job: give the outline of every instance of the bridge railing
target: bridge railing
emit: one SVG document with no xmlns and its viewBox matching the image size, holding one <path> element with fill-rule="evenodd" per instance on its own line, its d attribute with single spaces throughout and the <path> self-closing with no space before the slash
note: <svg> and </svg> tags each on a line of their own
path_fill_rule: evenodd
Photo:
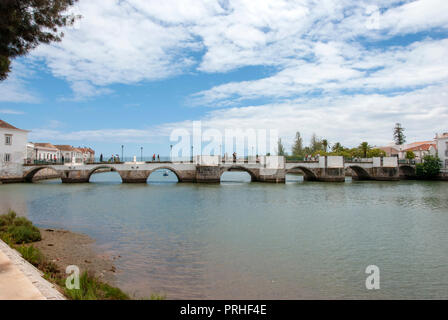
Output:
<svg viewBox="0 0 448 320">
<path fill-rule="evenodd" d="M 64 163 L 61 159 L 55 160 L 39 160 L 25 159 L 24 161 L 24 165 L 32 166 L 35 165 L 62 165 L 70 162 L 65 161 Z"/>
</svg>

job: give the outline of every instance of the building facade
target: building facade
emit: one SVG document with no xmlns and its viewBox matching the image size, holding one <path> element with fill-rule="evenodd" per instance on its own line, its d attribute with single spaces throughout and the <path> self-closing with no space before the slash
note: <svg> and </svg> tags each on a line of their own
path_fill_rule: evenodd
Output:
<svg viewBox="0 0 448 320">
<path fill-rule="evenodd" d="M 79 149 L 81 151 L 84 164 L 85 163 L 90 162 L 94 162 L 95 160 L 95 152 L 94 150 L 90 148 L 85 147 L 83 148 L 76 148 Z"/>
<path fill-rule="evenodd" d="M 57 148 L 59 152 L 59 156 L 61 160 L 62 161 L 66 163 L 82 163 L 83 161 L 83 155 L 81 150 L 77 148 L 75 148 L 69 145 L 56 145 L 55 147 Z"/>
<path fill-rule="evenodd" d="M 0 179 L 4 178 L 7 179 L 21 179 L 23 172 L 23 165 L 27 157 L 28 131 L 17 128 L 0 119 Z"/>
<path fill-rule="evenodd" d="M 60 153 L 57 147 L 53 145 L 50 143 L 34 143 L 35 155 L 35 160 L 40 161 L 51 162 L 55 162 L 59 161 L 60 157 Z"/>
<path fill-rule="evenodd" d="M 448 170 L 448 133 L 445 133 L 441 134 L 437 134 L 435 139 L 437 144 L 437 153 L 442 163 L 442 166 L 444 170 Z"/>
</svg>

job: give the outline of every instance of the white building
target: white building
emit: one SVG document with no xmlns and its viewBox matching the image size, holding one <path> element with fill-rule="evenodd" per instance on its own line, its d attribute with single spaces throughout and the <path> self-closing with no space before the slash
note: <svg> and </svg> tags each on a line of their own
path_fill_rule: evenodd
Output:
<svg viewBox="0 0 448 320">
<path fill-rule="evenodd" d="M 412 146 L 412 144 L 406 148 L 402 149 L 399 153 L 399 159 L 405 159 L 406 157 L 406 153 L 409 151 L 414 153 L 416 161 L 417 160 L 421 160 L 426 156 L 428 155 L 435 156 L 437 155 L 437 147 L 435 142 L 431 142 L 433 143 L 425 143 Z"/>
<path fill-rule="evenodd" d="M 69 145 L 57 145 L 55 146 L 59 151 L 60 159 L 64 161 L 62 162 L 69 163 L 82 163 L 83 161 L 83 155 L 82 151 Z"/>
<path fill-rule="evenodd" d="M 37 161 L 54 162 L 58 161 L 60 157 L 60 153 L 58 148 L 50 143 L 35 143 L 34 146 L 36 159 Z"/>
<path fill-rule="evenodd" d="M 27 157 L 28 131 L 19 129 L 0 119 L 0 180 L 5 179 L 22 179 L 23 173 L 23 165 Z"/>
<path fill-rule="evenodd" d="M 438 134 L 437 134 L 435 139 L 437 144 L 437 152 L 438 156 L 442 162 L 442 165 L 443 169 L 448 170 L 448 133 L 444 133 L 440 135 Z"/>
<path fill-rule="evenodd" d="M 86 147 L 81 148 L 81 147 L 76 148 L 81 151 L 83 160 L 83 162 L 87 163 L 90 162 L 94 162 L 95 160 L 95 152 L 93 149 Z"/>
<path fill-rule="evenodd" d="M 36 155 L 34 143 L 30 142 L 28 142 L 26 147 L 27 151 L 26 156 L 26 161 L 28 164 L 32 164 L 36 158 Z"/>
</svg>

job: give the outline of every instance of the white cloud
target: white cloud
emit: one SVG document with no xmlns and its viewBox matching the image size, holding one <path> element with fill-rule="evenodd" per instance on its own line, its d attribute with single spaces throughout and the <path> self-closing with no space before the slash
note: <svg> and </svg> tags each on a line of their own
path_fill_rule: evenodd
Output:
<svg viewBox="0 0 448 320">
<path fill-rule="evenodd" d="M 392 130 L 395 122 L 401 122 L 406 129 L 407 140 L 428 140 L 433 138 L 435 132 L 445 132 L 448 121 L 448 84 L 438 86 L 432 86 L 411 92 L 398 94 L 391 96 L 379 94 L 359 94 L 351 96 L 344 95 L 315 97 L 310 99 L 298 99 L 288 102 L 256 106 L 211 110 L 204 117 L 197 119 L 202 121 L 203 130 L 211 128 L 220 130 L 224 135 L 225 129 L 277 129 L 289 150 L 296 131 L 300 131 L 306 145 L 313 133 L 326 138 L 332 143 L 339 142 L 347 146 L 356 146 L 362 141 L 367 141 L 373 145 L 386 145 L 392 141 Z M 33 129 L 30 135 L 32 141 L 53 141 L 56 136 L 59 141 L 78 141 L 120 143 L 134 143 L 141 142 L 146 143 L 165 140 L 169 137 L 172 130 L 182 128 L 191 131 L 193 121 L 187 120 L 182 122 L 168 123 L 159 126 L 142 129 L 109 129 L 63 132 L 58 130 L 38 129 Z"/>
<path fill-rule="evenodd" d="M 78 28 L 67 30 L 63 42 L 50 46 L 42 46 L 32 54 L 35 58 L 44 59 L 53 74 L 68 81 L 74 92 L 74 99 L 83 99 L 110 93 L 109 85 L 119 83 L 128 84 L 158 80 L 188 72 L 221 73 L 249 66 L 272 66 L 275 71 L 272 75 L 256 80 L 225 83 L 197 93 L 191 97 L 196 104 L 214 106 L 233 106 L 233 108 L 209 111 L 203 119 L 211 127 L 264 127 L 281 128 L 283 135 L 292 137 L 297 129 L 309 136 L 315 129 L 319 134 L 346 144 L 354 144 L 369 137 L 375 137 L 369 142 L 379 144 L 389 142 L 391 128 L 396 121 L 401 121 L 408 129 L 408 137 L 422 135 L 429 137 L 436 131 L 442 131 L 448 116 L 446 91 L 448 87 L 448 39 L 429 38 L 409 44 L 411 36 L 401 43 L 392 38 L 435 29 L 446 33 L 448 28 L 447 1 L 443 0 L 363 0 L 359 1 L 343 0 L 223 0 L 219 1 L 179 0 L 162 1 L 156 0 L 99 0 L 95 1 L 81 0 L 78 8 L 83 17 Z M 133 130 L 129 129 L 82 131 L 63 134 L 57 131 L 36 130 L 34 134 L 46 137 L 56 134 L 65 140 L 118 141 L 125 139 L 141 141 L 152 135 L 153 130 L 160 135 L 172 127 L 188 125 L 187 121 L 180 123 L 163 125 L 157 129 Z M 236 108 L 243 100 L 268 98 L 277 102 L 256 106 Z M 374 14 L 378 14 L 378 26 L 370 28 Z M 382 11 L 370 10 L 375 5 Z"/>
<path fill-rule="evenodd" d="M 300 131 L 305 138 L 305 144 L 314 132 L 328 139 L 333 143 L 338 141 L 346 145 L 355 146 L 363 141 L 378 145 L 386 144 L 392 141 L 392 128 L 396 122 L 401 122 L 405 127 L 409 140 L 432 139 L 435 132 L 445 132 L 448 121 L 448 85 L 445 84 L 393 95 L 375 94 L 334 95 L 297 99 L 288 102 L 246 107 L 222 109 L 210 111 L 203 119 L 203 126 L 223 130 L 227 128 L 257 129 L 270 128 L 279 130 L 280 134 L 289 147 L 296 131 Z M 180 124 L 174 124 L 171 128 L 188 127 L 192 125 L 188 122 Z"/>
<path fill-rule="evenodd" d="M 235 103 L 242 100 L 259 98 L 263 97 L 274 98 L 294 97 L 300 94 L 311 93 L 321 90 L 327 94 L 345 90 L 394 91 L 448 82 L 448 39 L 441 40 L 428 40 L 411 44 L 407 47 L 394 48 L 387 50 L 379 49 L 368 51 L 359 47 L 335 42 L 325 43 L 316 43 L 314 49 L 314 59 L 310 61 L 299 60 L 285 68 L 273 76 L 259 80 L 227 83 L 198 93 L 193 96 L 193 102 L 197 104 L 214 106 L 231 102 Z"/>
<path fill-rule="evenodd" d="M 76 96 L 81 98 L 106 93 L 101 87 L 116 83 L 130 84 L 148 80 L 156 80 L 177 75 L 195 68 L 204 72 L 224 72 L 246 66 L 275 66 L 284 68 L 317 53 L 316 43 L 326 42 L 330 39 L 350 40 L 359 35 L 373 38 L 401 33 L 410 33 L 432 28 L 447 28 L 446 0 L 421 0 L 403 4 L 398 0 L 359 1 L 339 0 L 266 0 L 262 1 L 242 0 L 215 1 L 183 0 L 160 1 L 156 0 L 100 0 L 94 1 L 80 0 L 76 9 L 83 17 L 76 28 L 68 29 L 62 42 L 49 46 L 41 46 L 33 53 L 34 57 L 44 59 L 54 75 L 65 79 L 72 83 Z M 367 9 L 373 4 L 386 10 L 380 17 L 380 32 L 372 31 L 366 27 Z M 101 88 L 76 91 L 80 84 L 94 86 Z"/>
<path fill-rule="evenodd" d="M 39 99 L 38 95 L 27 87 L 27 81 L 26 79 L 31 77 L 33 73 L 30 70 L 27 65 L 21 63 L 17 61 L 14 61 L 11 66 L 12 71 L 9 76 L 6 80 L 0 82 L 0 102 L 7 102 L 18 103 L 22 102 L 27 103 L 38 103 Z"/>
<path fill-rule="evenodd" d="M 381 16 L 379 21 L 381 30 L 382 29 L 388 30 L 388 34 L 405 34 L 417 32 L 434 28 L 448 28 L 448 15 L 446 14 L 448 10 L 448 1 L 444 0 L 420 0 L 410 2 L 398 7 L 388 10 L 383 14 Z"/>
<path fill-rule="evenodd" d="M 16 110 L 8 109 L 0 109 L 0 114 L 18 115 L 20 115 L 24 114 L 24 112 Z"/>
</svg>

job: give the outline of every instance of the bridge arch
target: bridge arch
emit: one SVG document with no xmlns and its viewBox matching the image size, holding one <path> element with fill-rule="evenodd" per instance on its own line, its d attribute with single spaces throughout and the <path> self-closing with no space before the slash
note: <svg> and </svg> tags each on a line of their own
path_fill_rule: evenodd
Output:
<svg viewBox="0 0 448 320">
<path fill-rule="evenodd" d="M 176 170 L 170 166 L 160 166 L 162 167 L 158 167 L 150 171 L 149 175 L 148 175 L 147 179 L 149 179 L 151 175 L 152 174 L 157 171 L 162 170 L 167 170 L 172 172 L 177 178 L 179 183 L 180 182 L 182 181 L 181 174 Z"/>
<path fill-rule="evenodd" d="M 257 175 L 257 174 L 250 169 L 242 166 L 234 165 L 236 166 L 225 167 L 221 169 L 220 175 L 220 179 L 225 172 L 244 172 L 248 173 L 251 179 L 251 182 L 254 182 L 258 180 Z"/>
<path fill-rule="evenodd" d="M 305 181 L 316 181 L 317 179 L 317 177 L 315 173 L 311 170 L 305 167 L 301 166 L 296 166 L 292 168 L 291 168 L 286 171 L 287 175 L 288 173 L 292 173 L 293 170 L 297 170 L 297 169 L 303 172 Z"/>
<path fill-rule="evenodd" d="M 87 181 L 90 181 L 91 176 L 97 172 L 99 170 L 106 169 L 110 169 L 111 172 L 117 172 L 117 170 L 112 166 L 104 165 L 100 165 L 102 166 L 95 167 L 94 169 L 90 170 L 88 174 L 88 178 Z"/>
<path fill-rule="evenodd" d="M 60 179 L 62 177 L 60 172 L 56 170 L 50 166 L 41 166 L 43 167 L 38 167 L 30 169 L 29 171 L 24 173 L 24 178 L 25 182 L 29 182 L 32 183 L 35 176 L 38 172 L 45 169 L 49 169 L 56 173 L 54 174 L 59 176 Z"/>
<path fill-rule="evenodd" d="M 355 173 L 355 176 L 352 176 L 352 179 L 359 180 L 369 180 L 372 178 L 368 171 L 360 166 L 354 165 L 347 167 L 353 170 L 351 171 Z"/>
<path fill-rule="evenodd" d="M 401 165 L 399 168 L 399 174 L 401 178 L 410 179 L 415 178 L 416 174 L 416 168 L 412 166 L 408 165 Z"/>
</svg>

